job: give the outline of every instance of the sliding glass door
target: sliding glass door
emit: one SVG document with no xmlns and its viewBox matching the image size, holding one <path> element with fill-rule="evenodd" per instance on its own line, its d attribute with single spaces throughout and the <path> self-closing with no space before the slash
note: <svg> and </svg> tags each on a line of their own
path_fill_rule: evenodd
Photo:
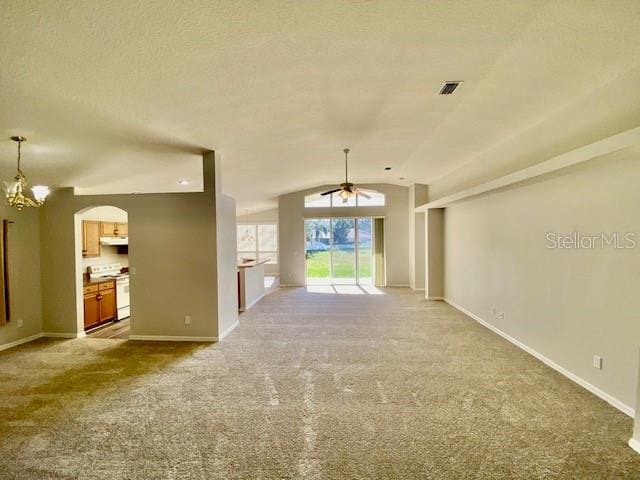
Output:
<svg viewBox="0 0 640 480">
<path fill-rule="evenodd" d="M 373 281 L 373 258 L 372 245 L 373 235 L 371 218 L 336 218 L 332 219 L 305 219 L 305 234 L 306 280 L 308 285 L 348 284 L 360 284 L 371 285 Z"/>
<path fill-rule="evenodd" d="M 331 223 L 329 219 L 310 219 L 305 221 L 305 235 L 306 243 L 305 247 L 306 271 L 307 284 L 322 285 L 327 285 L 332 283 L 331 268 Z"/>
<path fill-rule="evenodd" d="M 357 221 L 353 218 L 340 218 L 331 220 L 332 228 L 332 238 L 331 259 L 333 283 L 338 284 L 357 284 L 356 271 L 355 225 Z"/>
</svg>

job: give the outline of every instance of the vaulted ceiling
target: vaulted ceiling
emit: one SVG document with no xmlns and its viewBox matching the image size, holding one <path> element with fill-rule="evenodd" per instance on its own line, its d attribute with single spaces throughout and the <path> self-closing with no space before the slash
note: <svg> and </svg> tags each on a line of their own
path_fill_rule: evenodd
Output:
<svg viewBox="0 0 640 480">
<path fill-rule="evenodd" d="M 239 208 L 267 208 L 279 194 L 342 180 L 342 147 L 351 146 L 351 175 L 355 182 L 428 183 L 455 185 L 456 179 L 509 170 L 640 124 L 640 2 L 632 0 L 599 2 L 515 1 L 314 1 L 118 1 L 90 2 L 6 0 L 0 12 L 0 137 L 23 134 L 30 138 L 24 149 L 24 171 L 30 178 L 56 186 L 76 186 L 80 193 L 175 191 L 201 188 L 200 151 L 211 148 L 223 156 L 224 190 L 237 198 Z M 9 141 L 0 141 L 0 174 L 11 177 L 16 147 Z M 437 93 L 446 80 L 465 80 L 453 95 L 441 96 Z M 176 184 L 181 179 L 191 180 L 187 187 Z"/>
</svg>

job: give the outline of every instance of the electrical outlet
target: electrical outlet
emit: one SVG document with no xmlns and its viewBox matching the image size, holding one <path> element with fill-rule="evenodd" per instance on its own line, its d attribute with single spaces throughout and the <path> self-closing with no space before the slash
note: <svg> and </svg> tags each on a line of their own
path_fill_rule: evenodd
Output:
<svg viewBox="0 0 640 480">
<path fill-rule="evenodd" d="M 593 367 L 600 370 L 603 368 L 603 361 L 602 357 L 598 356 L 599 355 L 594 355 L 593 358 Z"/>
<path fill-rule="evenodd" d="M 498 314 L 498 318 L 503 320 L 505 316 L 504 312 L 499 312 Z"/>
<path fill-rule="evenodd" d="M 190 325 L 191 321 L 191 317 L 188 315 L 187 314 L 184 318 L 184 321 L 185 325 Z"/>
<path fill-rule="evenodd" d="M 17 321 L 17 327 L 19 328 L 23 327 L 23 319 L 21 318 L 20 317 Z"/>
</svg>

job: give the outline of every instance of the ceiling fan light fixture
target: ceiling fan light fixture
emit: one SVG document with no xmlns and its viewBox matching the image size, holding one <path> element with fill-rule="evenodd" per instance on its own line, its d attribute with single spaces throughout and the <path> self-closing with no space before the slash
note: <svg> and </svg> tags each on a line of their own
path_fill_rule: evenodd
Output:
<svg viewBox="0 0 640 480">
<path fill-rule="evenodd" d="M 363 193 L 352 183 L 349 182 L 348 171 L 348 155 L 350 151 L 349 148 L 345 148 L 343 151 L 345 155 L 345 181 L 335 188 L 331 190 L 320 193 L 321 196 L 332 195 L 337 193 L 339 197 L 343 199 L 342 204 L 346 203 L 352 197 L 357 197 L 359 194 L 367 198 L 370 198 L 370 196 Z"/>
</svg>

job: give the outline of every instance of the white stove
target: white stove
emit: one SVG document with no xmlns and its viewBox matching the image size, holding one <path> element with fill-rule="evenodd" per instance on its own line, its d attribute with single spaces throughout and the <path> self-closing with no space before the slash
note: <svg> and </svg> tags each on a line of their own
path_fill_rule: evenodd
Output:
<svg viewBox="0 0 640 480">
<path fill-rule="evenodd" d="M 96 265 L 88 267 L 88 271 L 90 280 L 94 281 L 102 279 L 115 279 L 116 285 L 116 296 L 117 320 L 121 320 L 130 316 L 129 274 L 125 273 L 121 273 L 122 267 L 119 263 L 110 264 Z"/>
</svg>

